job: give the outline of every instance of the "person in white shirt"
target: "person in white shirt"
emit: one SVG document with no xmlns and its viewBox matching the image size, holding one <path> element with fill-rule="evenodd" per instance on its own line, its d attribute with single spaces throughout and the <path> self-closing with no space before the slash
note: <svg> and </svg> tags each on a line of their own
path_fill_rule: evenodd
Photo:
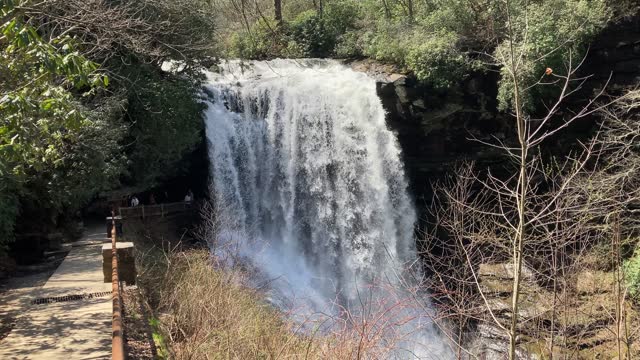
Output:
<svg viewBox="0 0 640 360">
<path fill-rule="evenodd" d="M 133 196 L 131 200 L 131 207 L 135 207 L 139 205 L 139 201 L 137 197 L 135 196 Z"/>
</svg>

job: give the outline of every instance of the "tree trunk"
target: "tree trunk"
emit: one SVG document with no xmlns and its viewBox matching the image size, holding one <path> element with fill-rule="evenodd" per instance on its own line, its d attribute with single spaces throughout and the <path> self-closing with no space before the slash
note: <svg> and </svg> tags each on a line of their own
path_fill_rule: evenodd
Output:
<svg viewBox="0 0 640 360">
<path fill-rule="evenodd" d="M 511 322 L 509 328 L 509 360 L 516 360 L 517 337 L 518 333 L 519 302 L 523 259 L 523 252 L 525 237 L 525 228 L 526 220 L 525 218 L 526 206 L 528 199 L 527 195 L 528 185 L 528 152 L 527 127 L 526 125 L 521 102 L 521 90 L 518 76 L 519 70 L 516 64 L 516 58 L 513 40 L 510 40 L 510 63 L 512 80 L 514 84 L 514 104 L 518 139 L 520 147 L 520 166 L 517 194 L 517 209 L 518 219 L 516 232 L 515 232 L 512 245 L 513 277 L 513 286 L 511 304 Z M 511 16 L 509 9 L 510 3 L 507 3 L 507 12 L 509 20 Z M 514 34 L 513 28 L 509 28 L 509 33 Z"/>
<path fill-rule="evenodd" d="M 384 9 L 385 15 L 385 19 L 389 20 L 391 17 L 391 13 L 388 4 L 386 0 L 382 0 L 382 2 Z"/>
<path fill-rule="evenodd" d="M 274 0 L 274 16 L 278 26 L 281 26 L 283 22 L 282 13 L 282 1 L 280 0 Z"/>
</svg>

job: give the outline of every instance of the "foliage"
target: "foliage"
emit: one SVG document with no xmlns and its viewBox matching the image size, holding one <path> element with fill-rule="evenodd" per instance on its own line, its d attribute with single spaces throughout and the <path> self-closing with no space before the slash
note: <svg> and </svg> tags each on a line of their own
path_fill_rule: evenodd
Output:
<svg viewBox="0 0 640 360">
<path fill-rule="evenodd" d="M 514 34 L 512 41 L 515 53 L 524 54 L 517 65 L 520 82 L 524 88 L 529 88 L 542 79 L 546 68 L 551 68 L 555 72 L 562 75 L 567 75 L 569 65 L 576 66 L 585 54 L 588 40 L 604 27 L 611 15 L 603 0 L 547 0 L 541 3 L 531 4 L 526 6 L 519 1 L 513 1 L 509 10 L 511 14 L 511 24 Z M 508 69 L 512 65 L 508 62 L 511 42 L 506 38 L 495 50 L 494 55 L 498 61 L 507 65 L 501 68 L 502 79 L 500 83 L 498 98 L 501 110 L 506 110 L 512 107 L 513 95 L 513 81 Z M 555 86 L 540 86 L 529 92 L 522 99 L 525 107 L 533 109 L 532 98 L 544 96 L 550 92 L 557 91 Z M 503 8 L 502 13 L 508 11 Z"/>
<path fill-rule="evenodd" d="M 635 0 L 607 0 L 606 2 L 608 7 L 611 9 L 615 20 L 625 19 L 629 19 L 640 14 L 640 3 Z"/>
<path fill-rule="evenodd" d="M 214 2 L 199 0 L 132 0 L 113 2 L 98 0 L 53 0 L 34 4 L 25 11 L 31 18 L 38 22 L 46 38 L 67 32 L 79 40 L 78 51 L 102 65 L 111 76 L 110 92 L 103 95 L 117 101 L 122 97 L 120 117 L 113 118 L 112 126 L 118 128 L 126 124 L 126 139 L 118 145 L 125 147 L 125 159 L 119 154 L 119 160 L 126 160 L 126 172 L 120 172 L 122 182 L 141 188 L 152 185 L 180 171 L 172 171 L 174 165 L 179 164 L 179 158 L 192 149 L 201 128 L 202 108 L 197 101 L 201 66 L 210 66 L 216 62 L 211 58 L 217 54 L 217 43 L 214 39 L 216 27 Z M 170 73 L 162 71 L 162 63 L 179 60 L 181 66 Z"/>
<path fill-rule="evenodd" d="M 349 59 L 359 58 L 363 57 L 364 49 L 360 40 L 360 34 L 356 31 L 352 30 L 346 32 L 338 37 L 337 42 L 335 49 L 335 54 L 338 58 Z"/>
<path fill-rule="evenodd" d="M 159 181 L 181 173 L 187 169 L 182 157 L 195 148 L 202 138 L 204 106 L 198 96 L 200 89 L 198 81 L 170 73 L 161 73 L 149 66 L 142 65 L 131 69 L 133 74 L 128 74 L 136 85 L 129 91 L 129 105 L 127 109 L 127 119 L 130 124 L 129 136 L 132 144 L 128 150 L 129 158 L 130 180 L 139 186 L 146 187 L 156 186 Z"/>
<path fill-rule="evenodd" d="M 437 0 L 413 1 L 411 12 L 407 1 L 399 0 L 326 0 L 322 11 L 308 2 L 293 0 L 285 4 L 285 24 L 281 30 L 267 21 L 272 2 L 257 2 L 253 24 L 249 30 L 232 30 L 231 56 L 255 59 L 302 56 L 307 57 L 338 57 L 355 58 L 363 56 L 397 65 L 415 73 L 419 79 L 437 88 L 445 88 L 460 80 L 478 57 L 487 60 L 487 55 L 502 57 L 508 43 L 505 38 L 508 14 L 505 2 L 485 2 L 474 0 Z M 526 52 L 522 67 L 522 81 L 527 84 L 537 81 L 548 66 L 561 71 L 568 58 L 569 48 L 575 61 L 585 54 L 587 41 L 607 23 L 613 10 L 621 7 L 605 0 L 548 0 L 526 3 L 522 0 L 512 0 L 510 6 L 515 45 Z M 502 109 L 509 109 L 511 81 L 504 70 L 499 99 Z M 251 16 L 251 10 L 245 9 L 242 16 Z"/>
<path fill-rule="evenodd" d="M 16 224 L 23 227 L 16 230 L 34 229 L 30 219 L 38 219 L 37 225 L 46 230 L 49 225 L 56 226 L 61 213 L 73 214 L 100 191 L 118 186 L 120 179 L 142 187 L 153 184 L 180 171 L 181 159 L 201 138 L 203 106 L 198 103 L 199 81 L 197 66 L 217 51 L 211 38 L 214 30 L 211 3 L 199 0 L 159 1 L 137 0 L 106 2 L 98 0 L 55 0 L 42 2 L 5 0 L 1 2 L 2 10 L 0 73 L 0 192 L 0 247 L 13 236 Z M 182 60 L 184 65 L 179 72 L 167 73 L 160 69 L 163 62 L 172 59 Z"/>
<path fill-rule="evenodd" d="M 282 45 L 283 39 L 278 38 L 279 34 L 274 37 L 274 34 L 277 28 L 275 21 L 270 21 L 266 22 L 258 21 L 253 24 L 245 31 L 240 31 L 231 35 L 227 56 L 245 59 L 266 59 L 275 56 L 280 56 L 282 51 Z"/>
<path fill-rule="evenodd" d="M 97 72 L 97 65 L 84 57 L 75 49 L 72 39 L 67 35 L 44 41 L 34 27 L 24 21 L 11 2 L 3 2 L 0 8 L 3 23 L 0 27 L 2 50 L 0 55 L 0 179 L 3 185 L 0 203 L 0 247 L 12 238 L 15 221 L 19 207 L 19 196 L 24 195 L 46 194 L 44 202 L 58 195 L 58 189 L 50 187 L 52 181 L 59 179 L 68 179 L 73 176 L 67 173 L 77 161 L 69 150 L 74 147 L 92 146 L 83 142 L 94 125 L 83 107 L 76 99 L 77 93 L 88 97 L 96 88 L 108 85 L 108 78 Z M 49 178 L 42 188 L 32 176 L 48 174 Z"/>
<path fill-rule="evenodd" d="M 215 43 L 212 39 L 215 29 L 214 19 L 212 15 L 215 11 L 211 2 L 202 0 L 134 0 L 114 1 L 92 0 L 59 0 L 37 1 L 21 0 L 30 5 L 24 7 L 25 14 L 35 22 L 46 39 L 52 38 L 64 33 L 76 38 L 84 55 L 101 64 L 113 60 L 109 65 L 113 68 L 117 65 L 126 67 L 128 62 L 121 60 L 122 56 L 127 57 L 133 54 L 136 58 L 145 62 L 158 64 L 167 59 L 180 60 L 189 63 L 195 62 L 203 57 L 214 56 L 217 50 Z"/>
<path fill-rule="evenodd" d="M 321 15 L 316 9 L 308 9 L 300 12 L 291 20 L 284 23 L 281 28 L 273 19 L 259 18 L 249 26 L 232 34 L 228 52 L 228 56 L 248 59 L 265 59 L 277 57 L 325 57 L 334 56 L 336 52 L 336 47 L 342 37 L 346 32 L 354 27 L 355 20 L 358 14 L 356 4 L 350 1 L 329 3 Z"/>
<path fill-rule="evenodd" d="M 640 247 L 635 252 L 634 256 L 624 262 L 623 270 L 625 275 L 625 279 L 628 287 L 630 296 L 636 301 L 640 302 Z"/>
<path fill-rule="evenodd" d="M 60 156 L 58 160 L 46 168 L 39 170 L 29 169 L 25 174 L 27 179 L 24 184 L 25 191 L 21 199 L 23 210 L 32 215 L 40 213 L 42 218 L 51 217 L 51 223 L 55 223 L 55 217 L 64 212 L 74 213 L 88 202 L 97 192 L 112 188 L 118 184 L 118 179 L 125 164 L 124 158 L 119 149 L 122 140 L 126 132 L 126 128 L 122 121 L 123 98 L 113 97 L 95 105 L 95 108 L 82 110 L 87 118 L 85 125 L 67 134 L 63 145 L 60 149 Z M 43 209 L 48 213 L 42 213 Z"/>
<path fill-rule="evenodd" d="M 170 359 L 168 348 L 167 350 L 167 342 L 160 330 L 160 319 L 153 317 L 149 321 L 149 325 L 152 330 L 152 337 L 157 350 L 157 355 L 160 360 Z"/>
<path fill-rule="evenodd" d="M 309 10 L 300 14 L 293 22 L 289 24 L 293 39 L 305 57 L 326 57 L 330 55 L 335 45 L 335 38 L 328 28 L 326 21 L 322 18 L 313 10 Z"/>
<path fill-rule="evenodd" d="M 370 31 L 363 34 L 364 49 L 363 53 L 367 56 L 380 61 L 394 63 L 402 66 L 406 65 L 404 59 L 407 53 L 407 48 L 406 44 L 409 37 L 407 33 L 411 31 L 405 25 L 399 24 L 386 24 L 375 31 Z M 405 33 L 405 41 L 400 41 L 398 34 Z"/>
<path fill-rule="evenodd" d="M 108 85 L 108 79 L 94 75 L 97 65 L 82 57 L 70 46 L 71 39 L 67 37 L 49 43 L 43 42 L 33 27 L 22 23 L 19 18 L 14 18 L 1 26 L 6 45 L 0 59 L 3 76 L 1 86 L 3 95 L 0 101 L 0 113 L 4 116 L 0 134 L 2 138 L 2 159 L 14 164 L 13 173 L 20 176 L 28 167 L 38 170 L 60 158 L 65 134 L 83 126 L 86 118 L 74 100 L 72 88 L 80 89 L 87 86 L 95 86 L 102 82 Z"/>
<path fill-rule="evenodd" d="M 335 54 L 335 49 L 339 41 L 340 37 L 353 27 L 354 22 L 357 15 L 356 9 L 351 3 L 338 3 L 329 5 L 325 12 L 321 15 L 315 10 L 309 10 L 298 15 L 288 26 L 292 39 L 302 50 L 303 57 L 327 57 Z"/>
<path fill-rule="evenodd" d="M 408 67 L 413 70 L 418 79 L 422 80 L 431 84 L 436 88 L 446 88 L 450 86 L 460 79 L 465 72 L 466 62 L 465 56 L 456 49 L 456 35 L 452 33 L 440 33 L 428 37 L 419 45 L 414 48 L 410 49 L 406 57 L 406 62 Z"/>
</svg>

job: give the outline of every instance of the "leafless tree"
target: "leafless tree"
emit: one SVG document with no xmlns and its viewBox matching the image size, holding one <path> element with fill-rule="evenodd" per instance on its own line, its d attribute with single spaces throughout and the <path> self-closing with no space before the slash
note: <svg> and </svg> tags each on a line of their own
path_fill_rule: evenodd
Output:
<svg viewBox="0 0 640 360">
<path fill-rule="evenodd" d="M 599 196 L 606 205 L 605 209 L 602 213 L 604 226 L 611 240 L 611 255 L 614 279 L 613 284 L 616 303 L 614 316 L 615 326 L 613 331 L 615 335 L 618 353 L 621 359 L 625 353 L 627 359 L 631 359 L 633 343 L 638 334 L 639 328 L 630 328 L 627 302 L 628 298 L 628 291 L 623 270 L 623 248 L 629 245 L 638 246 L 628 241 L 639 233 L 640 227 L 639 207 L 640 203 L 640 152 L 637 146 L 640 136 L 640 90 L 634 89 L 625 94 L 616 105 L 603 110 L 605 120 L 603 126 L 603 137 L 601 143 L 606 161 L 606 166 L 593 177 L 592 182 L 597 185 Z"/>
<path fill-rule="evenodd" d="M 629 358 L 638 351 L 637 342 L 640 330 L 636 324 L 637 311 L 631 309 L 622 268 L 625 248 L 636 245 L 630 241 L 639 234 L 640 183 L 640 152 L 637 146 L 640 139 L 640 92 L 634 90 L 621 97 L 597 102 L 593 99 L 578 112 L 554 116 L 560 105 L 574 90 L 567 90 L 576 70 L 568 61 L 567 75 L 554 75 L 564 83 L 559 97 L 546 115 L 537 122 L 523 114 L 518 127 L 519 147 L 510 147 L 502 143 L 489 145 L 499 148 L 516 161 L 515 173 L 510 176 L 496 176 L 489 171 L 482 173 L 468 165 L 462 166 L 448 182 L 437 184 L 430 218 L 435 226 L 424 237 L 424 255 L 432 275 L 429 285 L 441 312 L 448 314 L 451 336 L 460 347 L 459 356 L 468 351 L 463 328 L 490 326 L 506 336 L 510 356 L 516 359 L 519 338 L 546 339 L 548 358 L 556 357 L 556 348 L 564 358 L 575 358 L 582 341 L 597 331 L 610 334 L 619 358 Z M 568 124 L 596 112 L 604 117 L 600 130 L 592 140 L 571 152 L 561 162 L 556 158 L 544 159 L 538 149 L 541 142 Z M 594 272 L 584 264 L 592 247 L 599 244 L 605 247 L 605 264 L 610 271 L 594 277 L 591 291 L 609 294 L 610 302 L 583 306 L 578 298 L 586 276 Z M 592 324 L 582 329 L 570 324 L 577 318 L 592 319 Z M 545 123 L 550 127 L 543 129 L 538 126 Z M 603 311 L 610 319 L 603 319 Z"/>
<path fill-rule="evenodd" d="M 209 16 L 212 12 L 206 2 L 188 0 L 168 1 L 132 0 L 113 2 L 97 0 L 44 0 L 39 2 L 21 1 L 17 9 L 25 14 L 38 28 L 45 38 L 53 39 L 62 34 L 68 34 L 75 37 L 85 55 L 97 61 L 104 62 L 115 59 L 125 62 L 130 60 L 127 56 L 132 53 L 137 55 L 139 60 L 157 63 L 167 60 L 176 60 L 189 61 L 196 57 L 213 55 L 216 51 L 212 40 L 214 25 L 213 19 Z"/>
</svg>

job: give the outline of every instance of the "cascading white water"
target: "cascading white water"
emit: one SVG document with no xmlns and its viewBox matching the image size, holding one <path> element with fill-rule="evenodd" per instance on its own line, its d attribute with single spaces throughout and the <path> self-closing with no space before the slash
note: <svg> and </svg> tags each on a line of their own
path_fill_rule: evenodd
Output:
<svg viewBox="0 0 640 360">
<path fill-rule="evenodd" d="M 417 257 L 413 235 L 416 213 L 409 197 L 398 144 L 392 132 L 386 128 L 384 110 L 376 94 L 375 81 L 365 74 L 356 72 L 334 61 L 318 60 L 275 60 L 266 62 L 225 62 L 218 73 L 208 73 L 207 89 L 212 94 L 207 112 L 206 126 L 213 181 L 213 198 L 221 207 L 225 221 L 216 241 L 224 243 L 236 242 L 238 255 L 266 280 L 273 291 L 272 301 L 282 307 L 304 306 L 309 312 L 336 313 L 363 303 L 363 294 L 371 289 L 373 284 L 387 284 L 390 289 L 408 285 L 406 273 Z M 448 357 L 430 327 L 411 322 L 407 327 L 418 326 L 422 344 L 431 350 L 413 350 L 413 354 L 426 352 L 433 357 Z M 376 291 L 370 298 L 386 295 L 386 291 Z"/>
</svg>

